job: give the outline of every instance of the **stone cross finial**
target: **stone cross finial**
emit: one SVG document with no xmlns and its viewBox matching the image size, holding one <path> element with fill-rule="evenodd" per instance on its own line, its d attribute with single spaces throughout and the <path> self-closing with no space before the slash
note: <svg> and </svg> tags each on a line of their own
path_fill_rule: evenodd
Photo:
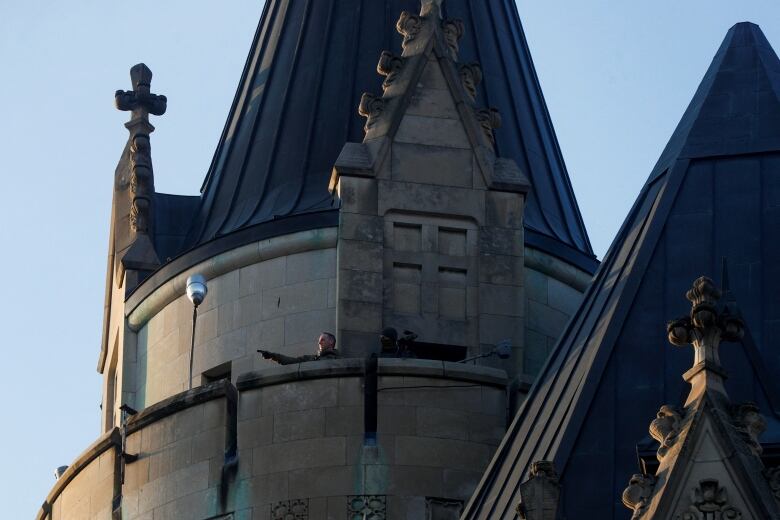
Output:
<svg viewBox="0 0 780 520">
<path fill-rule="evenodd" d="M 130 164 L 131 174 L 130 178 L 131 198 L 130 223 L 132 233 L 148 234 L 151 217 L 151 207 L 154 190 L 154 183 L 149 134 L 155 130 L 149 122 L 149 114 L 160 115 L 165 113 L 167 106 L 167 98 L 162 95 L 152 94 L 150 90 L 152 72 L 143 62 L 131 67 L 130 73 L 133 91 L 117 90 L 115 94 L 115 106 L 122 111 L 131 111 L 131 120 L 125 125 L 130 133 Z"/>
<path fill-rule="evenodd" d="M 676 346 L 692 344 L 694 348 L 694 366 L 682 376 L 693 386 L 688 403 L 706 389 L 715 390 L 725 395 L 723 383 L 726 375 L 720 363 L 719 346 L 721 341 L 738 341 L 744 333 L 744 324 L 740 318 L 731 314 L 728 309 L 720 310 L 716 306 L 722 294 L 708 277 L 699 277 L 685 296 L 693 305 L 689 316 L 670 322 L 667 327 L 669 341 Z"/>
<path fill-rule="evenodd" d="M 131 68 L 130 73 L 133 90 L 129 91 L 117 90 L 115 94 L 115 104 L 117 108 L 122 111 L 132 111 L 132 119 L 142 118 L 148 122 L 148 115 L 151 114 L 159 116 L 165 113 L 167 106 L 167 98 L 163 95 L 158 95 L 150 93 L 150 85 L 153 75 L 151 70 L 144 63 L 139 63 Z"/>
</svg>

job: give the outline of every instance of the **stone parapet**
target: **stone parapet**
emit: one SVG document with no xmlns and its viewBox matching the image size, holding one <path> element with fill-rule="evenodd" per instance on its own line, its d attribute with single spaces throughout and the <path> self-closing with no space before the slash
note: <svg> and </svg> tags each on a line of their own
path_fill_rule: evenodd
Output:
<svg viewBox="0 0 780 520">
<path fill-rule="evenodd" d="M 165 518 L 224 518 L 243 519 L 268 517 L 269 511 L 306 510 L 305 519 L 341 518 L 351 511 L 383 510 L 388 518 L 424 518 L 427 511 L 442 507 L 457 510 L 472 492 L 506 428 L 506 372 L 492 368 L 439 361 L 383 358 L 376 363 L 376 392 L 373 398 L 365 389 L 373 371 L 366 359 L 344 359 L 275 367 L 243 374 L 236 387 L 224 380 L 182 392 L 139 411 L 126 421 L 126 457 L 121 457 L 121 428 L 111 430 L 80 456 L 57 483 L 36 517 L 40 520 L 76 518 L 109 518 L 121 503 L 118 519 Z M 376 409 L 375 432 L 367 432 L 365 417 L 372 398 Z"/>
</svg>

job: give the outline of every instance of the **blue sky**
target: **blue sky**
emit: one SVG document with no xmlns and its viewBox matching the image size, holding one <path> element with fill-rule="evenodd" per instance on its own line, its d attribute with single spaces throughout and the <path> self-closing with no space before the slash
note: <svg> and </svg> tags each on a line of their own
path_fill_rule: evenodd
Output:
<svg viewBox="0 0 780 520">
<path fill-rule="evenodd" d="M 157 129 L 152 139 L 156 189 L 163 192 L 197 194 L 221 132 L 263 4 L 262 0 L 133 2 L 32 0 L 0 2 L 0 56 L 4 73 L 0 86 L 0 152 L 3 201 L 0 205 L 0 271 L 3 275 L 0 322 L 4 337 L 4 365 L 0 407 L 4 419 L 0 434 L 0 517 L 31 518 L 53 484 L 53 468 L 70 462 L 98 436 L 101 381 L 96 369 L 99 348 L 113 171 L 126 140 L 126 114 L 113 109 L 113 91 L 130 88 L 128 68 L 142 60 L 154 71 L 153 91 L 168 96 L 168 113 L 153 121 Z M 740 20 L 758 23 L 776 49 L 780 49 L 780 4 L 775 0 L 657 0 L 650 2 L 607 0 L 518 0 L 518 4 L 537 69 L 583 216 L 597 255 L 603 255 L 684 110 L 729 27 Z"/>
</svg>

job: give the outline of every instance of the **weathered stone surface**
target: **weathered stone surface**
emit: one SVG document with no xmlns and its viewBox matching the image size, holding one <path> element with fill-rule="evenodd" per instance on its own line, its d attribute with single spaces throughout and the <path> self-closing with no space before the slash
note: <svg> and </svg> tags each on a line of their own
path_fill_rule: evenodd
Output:
<svg viewBox="0 0 780 520">
<path fill-rule="evenodd" d="M 471 151 L 408 143 L 395 143 L 392 150 L 392 179 L 400 181 L 451 186 L 472 187 L 473 155 Z"/>
<path fill-rule="evenodd" d="M 346 464 L 346 446 L 344 437 L 326 437 L 293 441 L 255 448 L 253 454 L 253 466 L 256 476 L 276 471 L 289 471 L 299 469 L 335 466 L 342 466 Z"/>
<path fill-rule="evenodd" d="M 447 147 L 463 149 L 470 149 L 471 145 L 461 122 L 455 119 L 444 119 L 437 117 L 406 115 L 402 119 L 395 138 L 395 142 L 408 143 L 417 143 L 425 145 Z"/>
</svg>

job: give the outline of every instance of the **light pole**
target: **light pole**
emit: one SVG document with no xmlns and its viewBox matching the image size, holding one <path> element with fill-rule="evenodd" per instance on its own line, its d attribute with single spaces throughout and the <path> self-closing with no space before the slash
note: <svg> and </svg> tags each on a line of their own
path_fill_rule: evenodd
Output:
<svg viewBox="0 0 780 520">
<path fill-rule="evenodd" d="M 205 298 L 208 291 L 205 277 L 200 274 L 195 274 L 188 277 L 186 284 L 186 293 L 188 298 L 193 304 L 192 332 L 191 339 L 191 346 L 189 360 L 189 368 L 188 389 L 192 389 L 192 378 L 195 336 L 198 306 L 202 303 Z"/>
</svg>

